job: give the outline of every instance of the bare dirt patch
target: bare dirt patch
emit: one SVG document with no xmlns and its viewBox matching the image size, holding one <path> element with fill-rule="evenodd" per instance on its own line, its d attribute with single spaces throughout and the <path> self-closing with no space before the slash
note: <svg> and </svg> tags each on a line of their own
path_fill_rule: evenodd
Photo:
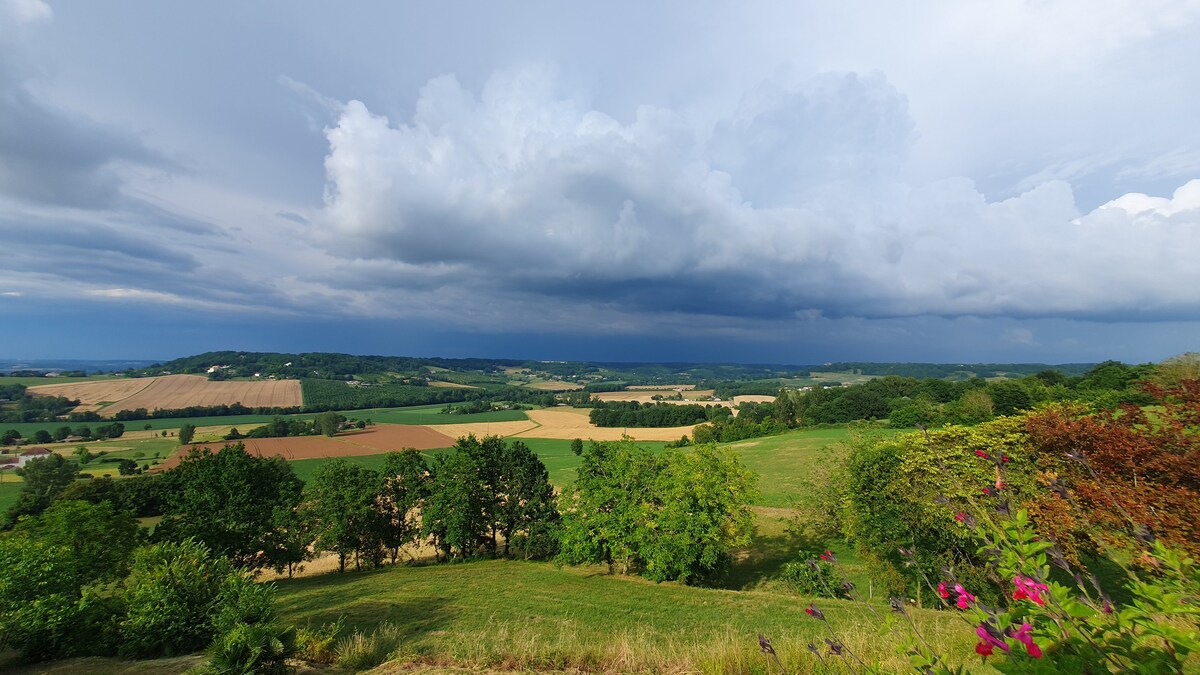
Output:
<svg viewBox="0 0 1200 675">
<path fill-rule="evenodd" d="M 419 450 L 450 447 L 455 440 L 428 426 L 380 424 L 361 430 L 348 432 L 332 437 L 312 436 L 260 439 L 241 439 L 249 453 L 263 457 L 280 456 L 288 460 L 371 455 L 412 448 Z M 194 444 L 183 448 L 158 466 L 159 470 L 169 469 L 177 465 L 190 447 L 204 447 L 216 452 L 228 442 Z"/>
<path fill-rule="evenodd" d="M 590 423 L 587 409 L 565 408 L 551 408 L 539 410 L 527 411 L 529 418 L 541 426 L 515 435 L 517 437 L 536 438 L 569 439 L 579 438 L 604 441 L 621 439 L 624 433 L 636 440 L 676 441 L 684 434 L 690 435 L 695 426 L 659 428 L 612 428 L 598 427 Z"/>
<path fill-rule="evenodd" d="M 197 406 L 214 406 L 238 403 L 248 407 L 296 407 L 302 405 L 301 385 L 298 380 L 214 381 L 197 375 L 172 375 L 159 377 L 38 386 L 29 390 L 34 395 L 64 396 L 81 401 L 81 409 L 96 410 L 108 416 L 123 410 L 148 409 L 176 409 Z"/>
</svg>

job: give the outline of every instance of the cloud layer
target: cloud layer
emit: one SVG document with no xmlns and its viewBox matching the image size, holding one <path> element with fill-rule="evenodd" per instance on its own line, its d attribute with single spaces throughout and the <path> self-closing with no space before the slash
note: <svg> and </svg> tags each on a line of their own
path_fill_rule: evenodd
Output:
<svg viewBox="0 0 1200 675">
<path fill-rule="evenodd" d="M 585 99 L 564 94 L 548 68 L 499 71 L 475 94 L 451 76 L 436 77 L 422 89 L 411 118 L 394 124 L 357 101 L 347 103 L 327 135 L 328 204 L 320 221 L 325 245 L 340 258 L 398 264 L 425 283 L 482 291 L 491 297 L 532 292 L 552 302 L 618 307 L 631 312 L 693 314 L 783 320 L 813 315 L 866 317 L 941 316 L 1083 317 L 1105 319 L 1194 317 L 1200 309 L 1200 269 L 1175 252 L 1200 246 L 1200 180 L 1186 184 L 1171 199 L 1128 194 L 1086 214 L 1079 213 L 1069 184 L 1049 179 L 1008 200 L 989 202 L 967 178 L 951 178 L 914 186 L 901 180 L 901 168 L 918 131 L 904 96 L 880 74 L 830 73 L 795 84 L 767 81 L 747 93 L 738 107 L 707 130 L 689 123 L 684 112 L 642 105 L 626 124 L 590 107 Z"/>
</svg>

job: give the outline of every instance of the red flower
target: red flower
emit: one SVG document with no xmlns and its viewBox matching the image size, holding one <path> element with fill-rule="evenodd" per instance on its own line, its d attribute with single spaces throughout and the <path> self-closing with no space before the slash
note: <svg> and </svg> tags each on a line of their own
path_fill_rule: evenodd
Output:
<svg viewBox="0 0 1200 675">
<path fill-rule="evenodd" d="M 961 523 L 965 521 L 966 519 L 966 514 L 962 512 L 958 512 L 955 516 L 955 520 Z"/>
<path fill-rule="evenodd" d="M 1016 587 L 1012 594 L 1013 600 L 1022 600 L 1027 599 L 1041 606 L 1047 604 L 1043 595 L 1049 590 L 1047 585 L 1036 581 L 1031 578 L 1022 576 L 1018 576 L 1013 578 L 1013 582 Z"/>
<path fill-rule="evenodd" d="M 985 495 L 990 495 L 992 494 L 992 490 L 988 487 L 984 487 L 983 489 L 982 487 L 982 493 Z"/>
<path fill-rule="evenodd" d="M 958 595 L 956 602 L 956 606 L 960 609 L 966 610 L 970 603 L 976 601 L 976 596 L 966 591 L 964 587 L 960 584 L 956 584 L 954 590 Z"/>
<path fill-rule="evenodd" d="M 945 582 L 940 582 L 937 588 L 937 592 L 943 600 L 949 599 L 950 595 L 946 588 Z"/>
<path fill-rule="evenodd" d="M 1042 651 L 1038 645 L 1034 642 L 1030 634 L 1032 627 L 1028 622 L 1024 622 L 1016 631 L 1011 634 L 1013 638 L 1021 642 L 1025 645 L 1028 655 L 1034 658 L 1042 658 Z"/>
<path fill-rule="evenodd" d="M 990 457 L 988 453 L 982 450 L 981 450 L 976 449 L 975 452 L 976 456 L 983 458 L 987 458 L 990 459 Z"/>
<path fill-rule="evenodd" d="M 990 656 L 993 652 L 993 647 L 999 647 L 1003 652 L 1008 652 L 1009 648 L 1003 640 L 993 634 L 986 624 L 980 624 L 976 630 L 977 635 L 981 641 L 975 647 L 976 652 L 983 656 Z"/>
</svg>

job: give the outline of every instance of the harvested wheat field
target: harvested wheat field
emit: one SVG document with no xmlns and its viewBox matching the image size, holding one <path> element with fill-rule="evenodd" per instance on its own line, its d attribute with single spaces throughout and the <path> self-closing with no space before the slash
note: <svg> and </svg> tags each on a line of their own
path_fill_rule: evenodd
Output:
<svg viewBox="0 0 1200 675">
<path fill-rule="evenodd" d="M 28 393 L 35 396 L 59 396 L 80 401 L 80 405 L 75 410 L 79 412 L 95 411 L 110 403 L 131 397 L 150 386 L 155 378 L 130 378 L 110 380 L 33 386 L 27 389 Z"/>
<path fill-rule="evenodd" d="M 61 396 L 79 400 L 91 410 L 110 415 L 122 410 L 147 409 L 176 409 L 194 406 L 213 406 L 239 403 L 248 407 L 297 407 L 302 405 L 301 387 L 299 380 L 219 381 L 210 381 L 205 377 L 194 375 L 170 375 L 160 377 L 39 386 L 28 389 L 31 394 Z"/>
<path fill-rule="evenodd" d="M 624 433 L 635 440 L 652 441 L 675 441 L 685 434 L 690 435 L 695 426 L 656 428 L 614 428 L 598 427 L 591 424 L 588 417 L 589 411 L 585 409 L 567 408 L 559 408 L 526 411 L 527 416 L 540 426 L 514 435 L 519 438 L 573 439 L 577 438 L 603 441 L 620 440 Z"/>
<path fill-rule="evenodd" d="M 455 440 L 427 426 L 380 424 L 361 430 L 346 432 L 333 437 L 319 436 L 308 436 L 260 439 L 242 439 L 235 441 L 193 444 L 182 448 L 155 469 L 162 470 L 174 468 L 191 447 L 203 447 L 215 451 L 230 443 L 243 442 L 248 452 L 260 456 L 280 456 L 290 460 L 371 455 L 411 448 L 422 450 L 451 447 Z"/>
<path fill-rule="evenodd" d="M 777 397 L 768 395 L 739 395 L 732 398 L 734 406 L 739 404 L 748 402 L 757 403 L 773 403 Z"/>
<path fill-rule="evenodd" d="M 714 395 L 714 390 L 690 390 L 678 392 L 672 389 L 645 389 L 634 391 L 612 392 L 604 392 L 592 394 L 592 398 L 604 401 L 636 401 L 644 403 L 654 403 L 653 396 L 672 396 L 678 393 L 682 394 L 685 400 L 681 401 L 666 400 L 661 402 L 670 403 L 695 404 L 718 404 L 723 402 L 699 400 Z"/>
<path fill-rule="evenodd" d="M 674 385 L 630 385 L 625 388 L 631 391 L 639 390 L 646 391 L 665 391 L 688 390 L 695 390 L 696 384 L 676 384 Z"/>
<path fill-rule="evenodd" d="M 509 437 L 538 428 L 537 423 L 530 420 L 521 420 L 517 421 L 497 422 L 482 422 L 436 425 L 434 429 L 454 439 L 469 435 L 474 435 L 478 437 L 493 436 Z"/>
</svg>

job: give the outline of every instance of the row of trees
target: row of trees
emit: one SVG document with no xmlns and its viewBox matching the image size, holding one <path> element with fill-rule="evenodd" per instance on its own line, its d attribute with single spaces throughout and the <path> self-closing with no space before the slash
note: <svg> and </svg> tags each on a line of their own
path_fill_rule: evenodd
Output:
<svg viewBox="0 0 1200 675">
<path fill-rule="evenodd" d="M 600 427 L 667 427 L 686 426 L 706 421 L 731 417 L 732 412 L 728 407 L 713 405 L 686 404 L 680 405 L 662 402 L 648 403 L 640 403 L 636 401 L 594 401 L 589 416 L 591 423 Z"/>
<path fill-rule="evenodd" d="M 30 440 L 34 443 L 43 444 L 63 441 L 72 436 L 76 436 L 83 440 L 102 440 L 119 438 L 124 434 L 125 425 L 119 422 L 115 422 L 97 426 L 93 428 L 86 426 L 71 427 L 66 425 L 59 427 L 52 432 L 44 429 L 36 430 Z M 8 429 L 0 437 L 0 444 L 11 445 L 21 441 L 22 437 L 21 433 L 15 429 Z"/>
</svg>

